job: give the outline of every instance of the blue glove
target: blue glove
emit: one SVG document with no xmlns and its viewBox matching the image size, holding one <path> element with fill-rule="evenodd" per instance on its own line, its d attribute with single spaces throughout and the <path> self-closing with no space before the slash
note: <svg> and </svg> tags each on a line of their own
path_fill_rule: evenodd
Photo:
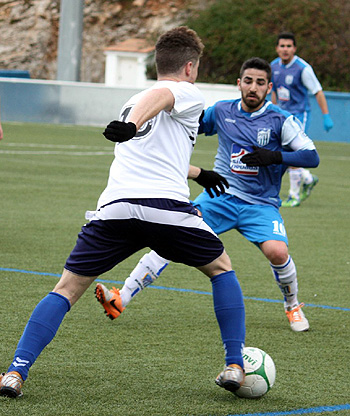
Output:
<svg viewBox="0 0 350 416">
<path fill-rule="evenodd" d="M 324 124 L 324 128 L 327 132 L 331 129 L 333 128 L 334 124 L 329 114 L 324 114 L 323 117 Z"/>
</svg>

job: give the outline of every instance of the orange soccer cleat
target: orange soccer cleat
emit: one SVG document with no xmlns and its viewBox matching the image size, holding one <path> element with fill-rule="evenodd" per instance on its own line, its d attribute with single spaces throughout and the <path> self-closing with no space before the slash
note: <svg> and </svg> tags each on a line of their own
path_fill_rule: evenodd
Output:
<svg viewBox="0 0 350 416">
<path fill-rule="evenodd" d="M 125 309 L 122 305 L 122 300 L 120 295 L 119 290 L 114 287 L 110 290 L 106 288 L 102 283 L 97 283 L 95 290 L 95 294 L 96 298 L 100 304 L 104 307 L 106 315 L 112 320 L 116 319 L 123 311 Z"/>
</svg>

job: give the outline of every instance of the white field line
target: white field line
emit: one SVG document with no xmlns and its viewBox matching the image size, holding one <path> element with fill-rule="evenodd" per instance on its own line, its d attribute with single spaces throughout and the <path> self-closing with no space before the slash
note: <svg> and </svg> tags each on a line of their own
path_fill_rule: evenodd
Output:
<svg viewBox="0 0 350 416">
<path fill-rule="evenodd" d="M 4 142 L 6 143 L 1 143 L 0 154 L 23 155 L 56 155 L 79 156 L 98 156 L 113 155 L 113 147 L 101 146 L 68 145 L 43 144 L 29 143 L 8 143 Z M 35 149 L 62 149 L 60 150 L 18 150 L 12 149 L 16 147 L 21 147 Z M 10 150 L 2 150 L 1 147 L 5 146 L 8 148 L 13 148 Z"/>
<path fill-rule="evenodd" d="M 19 151 L 21 150 L 16 151 L 12 151 L 0 150 L 0 154 L 22 155 L 55 155 L 76 156 L 104 156 L 108 155 L 109 156 L 113 155 L 113 151 L 107 152 L 98 151 L 96 152 L 86 152 L 64 151 Z"/>
<path fill-rule="evenodd" d="M 113 155 L 113 147 L 101 146 L 68 145 L 45 144 L 27 143 L 12 143 L 0 142 L 0 154 L 23 155 L 56 155 L 79 156 L 100 156 Z M 322 160 L 350 161 L 350 156 L 336 156 L 329 155 L 325 156 L 322 156 Z M 60 150 L 10 150 L 3 150 L 2 147 L 14 148 L 15 147 L 34 148 L 55 149 L 62 149 Z M 213 151 L 198 150 L 194 149 L 194 155 L 214 155 Z"/>
<path fill-rule="evenodd" d="M 38 148 L 45 148 L 66 149 L 99 149 L 108 150 L 112 149 L 112 146 L 95 146 L 73 145 L 66 145 L 48 144 L 26 143 L 12 143 L 2 142 L 0 147 L 3 146 L 13 147 Z"/>
</svg>

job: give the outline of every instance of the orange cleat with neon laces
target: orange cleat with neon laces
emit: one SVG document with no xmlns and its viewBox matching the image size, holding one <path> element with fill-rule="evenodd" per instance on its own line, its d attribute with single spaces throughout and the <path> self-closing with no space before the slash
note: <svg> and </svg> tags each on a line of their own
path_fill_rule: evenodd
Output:
<svg viewBox="0 0 350 416">
<path fill-rule="evenodd" d="M 100 304 L 104 307 L 106 315 L 112 320 L 116 319 L 123 311 L 125 309 L 122 305 L 122 300 L 120 295 L 119 290 L 114 287 L 110 290 L 106 288 L 103 284 L 98 283 L 95 289 L 95 294 L 96 298 Z"/>
</svg>

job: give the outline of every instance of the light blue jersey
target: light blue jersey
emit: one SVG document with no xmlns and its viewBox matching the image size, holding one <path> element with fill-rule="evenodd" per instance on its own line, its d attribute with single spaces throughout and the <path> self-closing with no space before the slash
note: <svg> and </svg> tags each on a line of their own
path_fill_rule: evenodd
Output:
<svg viewBox="0 0 350 416">
<path fill-rule="evenodd" d="M 310 112 L 310 105 L 308 95 L 309 90 L 313 94 L 315 94 L 322 89 L 321 85 L 318 80 L 311 66 L 306 61 L 295 55 L 291 62 L 286 65 L 283 64 L 281 58 L 277 58 L 271 62 L 273 89 L 276 93 L 278 106 L 294 115 L 298 115 L 298 118 L 301 119 L 303 112 Z"/>
<path fill-rule="evenodd" d="M 272 151 L 314 149 L 313 142 L 305 134 L 299 121 L 293 116 L 268 101 L 257 112 L 247 113 L 241 108 L 241 99 L 216 102 L 214 106 L 208 108 L 201 123 L 200 132 L 209 135 L 218 134 L 219 145 L 216 157 L 214 170 L 227 179 L 230 187 L 225 192 L 251 204 L 264 205 L 271 205 L 277 208 L 281 205 L 279 195 L 283 173 L 285 172 L 287 165 L 271 165 L 264 167 L 249 167 L 241 161 L 241 157 L 247 153 L 252 151 L 254 146 L 264 147 Z"/>
</svg>

